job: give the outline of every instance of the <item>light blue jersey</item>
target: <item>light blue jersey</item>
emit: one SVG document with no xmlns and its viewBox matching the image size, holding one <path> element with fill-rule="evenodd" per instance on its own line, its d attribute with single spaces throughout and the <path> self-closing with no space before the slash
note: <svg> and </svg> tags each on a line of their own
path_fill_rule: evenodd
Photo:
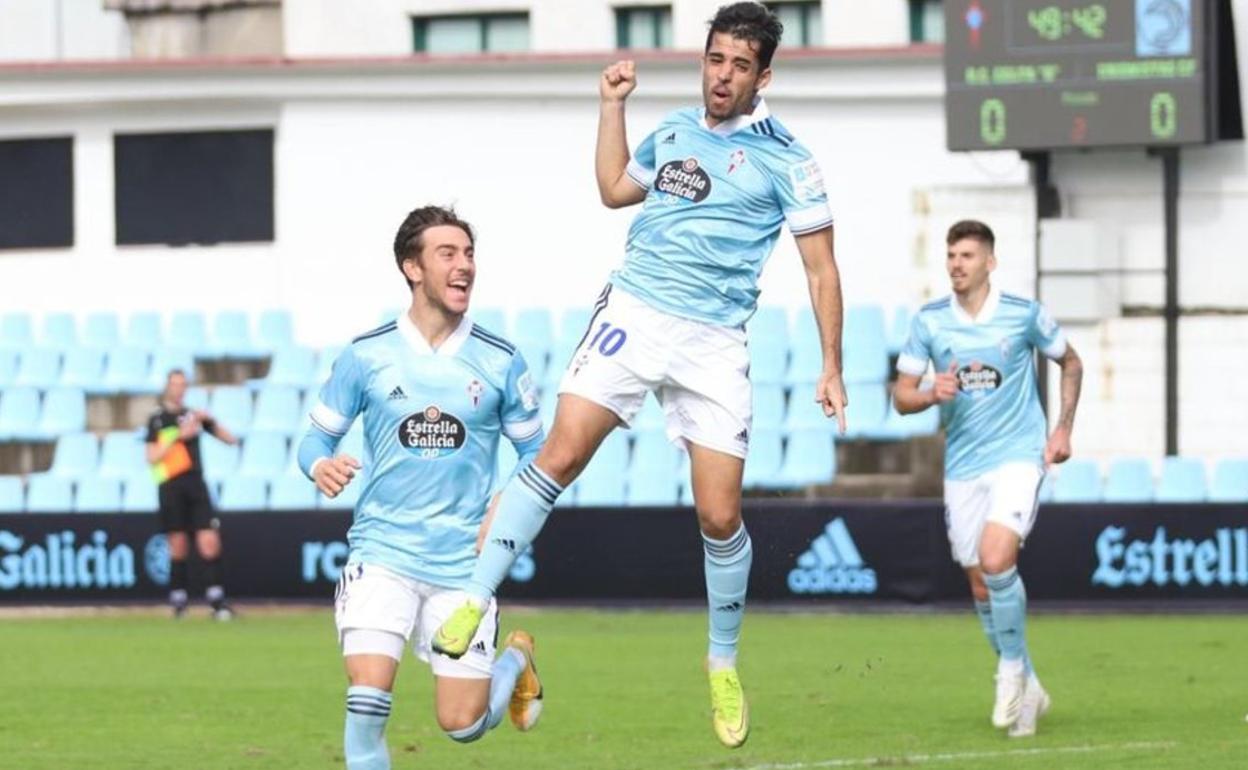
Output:
<svg viewBox="0 0 1248 770">
<path fill-rule="evenodd" d="M 357 416 L 363 416 L 364 438 L 363 469 L 351 483 L 364 484 L 348 536 L 352 560 L 376 564 L 425 582 L 455 589 L 470 575 L 475 558 L 474 541 L 495 484 L 496 455 L 500 433 L 512 440 L 522 461 L 533 458 L 544 439 L 537 393 L 524 359 L 509 342 L 465 319 L 435 352 L 406 314 L 354 340 L 336 361 L 312 413 L 313 429 L 335 438 L 343 436 Z M 301 465 L 308 459 L 301 447 Z"/>
<path fill-rule="evenodd" d="M 822 174 L 809 152 L 771 115 L 761 98 L 750 115 L 743 115 L 708 129 L 702 108 L 680 109 L 665 117 L 657 129 L 640 143 L 626 169 L 630 179 L 647 191 L 643 207 L 629 229 L 624 266 L 612 275 L 612 282 L 665 313 L 724 326 L 741 327 L 754 312 L 759 293 L 757 280 L 786 220 L 793 235 L 814 232 L 832 225 Z"/>
<path fill-rule="evenodd" d="M 922 377 L 930 359 L 938 373 L 947 371 L 956 360 L 959 391 L 953 400 L 939 406 L 947 440 L 945 476 L 952 480 L 970 480 L 1011 461 L 1029 461 L 1041 465 L 1046 441 L 1046 421 L 1038 398 L 1033 350 L 1038 350 L 1053 360 L 1063 357 L 1067 343 L 1062 330 L 1038 302 L 993 290 L 989 294 L 977 318 L 972 319 L 951 295 L 926 305 L 914 317 L 909 337 L 898 359 L 897 369 L 903 373 Z"/>
</svg>

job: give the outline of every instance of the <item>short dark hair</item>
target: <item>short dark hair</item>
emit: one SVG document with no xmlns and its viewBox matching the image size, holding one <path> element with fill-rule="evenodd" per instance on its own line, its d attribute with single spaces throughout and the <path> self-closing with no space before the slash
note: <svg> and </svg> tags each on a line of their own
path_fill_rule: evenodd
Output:
<svg viewBox="0 0 1248 770">
<path fill-rule="evenodd" d="M 166 377 L 167 382 L 175 376 L 180 375 L 186 377 L 186 372 L 180 367 L 175 367 L 167 371 Z"/>
<path fill-rule="evenodd" d="M 783 32 L 783 25 L 774 13 L 761 3 L 748 1 L 734 3 L 720 7 L 710 23 L 704 51 L 709 51 L 715 33 L 727 33 L 734 38 L 758 43 L 759 72 L 769 68 L 775 51 L 779 45 Z"/>
<path fill-rule="evenodd" d="M 425 206 L 409 212 L 395 236 L 393 248 L 397 267 L 402 274 L 403 262 L 408 259 L 419 258 L 424 246 L 423 233 L 430 228 L 438 226 L 456 226 L 465 232 L 471 243 L 475 245 L 475 235 L 471 226 L 457 215 L 451 207 Z M 404 275 L 409 287 L 414 286 Z"/>
<path fill-rule="evenodd" d="M 980 220 L 960 220 L 952 225 L 948 231 L 945 243 L 950 246 L 959 241 L 968 238 L 978 240 L 986 244 L 991 252 L 995 247 L 995 237 L 991 228 Z"/>
</svg>

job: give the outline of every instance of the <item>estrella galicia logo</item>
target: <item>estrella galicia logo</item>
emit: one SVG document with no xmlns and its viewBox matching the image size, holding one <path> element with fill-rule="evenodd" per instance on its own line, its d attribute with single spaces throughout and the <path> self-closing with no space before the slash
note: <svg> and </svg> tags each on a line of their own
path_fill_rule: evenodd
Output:
<svg viewBox="0 0 1248 770">
<path fill-rule="evenodd" d="M 144 565 L 148 576 L 153 583 L 162 586 L 168 585 L 170 580 L 170 555 L 167 538 L 162 533 L 149 538 L 144 548 Z"/>
<path fill-rule="evenodd" d="M 511 581 L 519 583 L 526 583 L 530 581 L 534 578 L 536 571 L 536 563 L 530 546 L 515 559 L 509 572 L 508 577 Z"/>
<path fill-rule="evenodd" d="M 798 557 L 796 566 L 788 575 L 788 587 L 794 594 L 871 594 L 876 592 L 878 585 L 876 571 L 866 566 L 842 518 L 838 517 L 828 524 L 823 531 L 813 540 L 809 549 Z"/>
<path fill-rule="evenodd" d="M 995 368 L 984 364 L 978 361 L 972 361 L 970 365 L 958 369 L 956 374 L 959 390 L 973 397 L 987 395 L 1000 387 L 1002 380 L 1002 373 Z"/>
<path fill-rule="evenodd" d="M 1126 527 L 1108 526 L 1098 536 L 1095 544 L 1098 565 L 1091 577 L 1091 584 L 1113 589 L 1144 586 L 1215 587 L 1248 587 L 1248 527 L 1215 529 L 1212 537 L 1202 540 L 1169 537 L 1165 527 L 1157 527 L 1149 540 L 1128 540 Z"/>
<path fill-rule="evenodd" d="M 711 179 L 700 167 L 696 158 L 691 157 L 682 161 L 674 160 L 663 165 L 657 174 L 655 186 L 657 190 L 696 203 L 706 200 L 711 190 Z"/>
<path fill-rule="evenodd" d="M 399 428 L 398 437 L 400 444 L 427 459 L 438 459 L 453 454 L 464 445 L 466 438 L 466 431 L 464 423 L 452 414 L 442 411 L 437 405 L 429 405 L 421 412 L 410 415 L 403 420 Z"/>
</svg>

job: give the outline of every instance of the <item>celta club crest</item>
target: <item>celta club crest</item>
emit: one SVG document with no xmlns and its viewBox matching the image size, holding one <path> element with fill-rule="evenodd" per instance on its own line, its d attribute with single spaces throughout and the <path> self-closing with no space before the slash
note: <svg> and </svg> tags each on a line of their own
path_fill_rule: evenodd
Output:
<svg viewBox="0 0 1248 770">
<path fill-rule="evenodd" d="M 484 386 L 479 380 L 473 379 L 467 387 L 467 392 L 472 402 L 472 406 L 474 410 L 478 407 L 482 396 L 484 392 Z"/>
<path fill-rule="evenodd" d="M 730 164 L 728 170 L 728 174 L 733 173 L 738 168 L 742 167 L 746 161 L 746 157 L 744 151 L 740 149 L 736 149 L 730 156 Z"/>
</svg>

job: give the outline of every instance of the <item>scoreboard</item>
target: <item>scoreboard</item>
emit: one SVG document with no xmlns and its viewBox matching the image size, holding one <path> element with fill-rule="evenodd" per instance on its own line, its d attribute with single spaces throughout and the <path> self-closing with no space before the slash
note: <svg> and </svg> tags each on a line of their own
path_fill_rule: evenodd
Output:
<svg viewBox="0 0 1248 770">
<path fill-rule="evenodd" d="M 1161 146 L 1208 142 L 1213 138 L 1213 122 L 1210 44 L 1211 11 L 1208 0 L 944 0 L 947 146 L 952 150 L 1037 149 L 1109 146 Z"/>
</svg>

